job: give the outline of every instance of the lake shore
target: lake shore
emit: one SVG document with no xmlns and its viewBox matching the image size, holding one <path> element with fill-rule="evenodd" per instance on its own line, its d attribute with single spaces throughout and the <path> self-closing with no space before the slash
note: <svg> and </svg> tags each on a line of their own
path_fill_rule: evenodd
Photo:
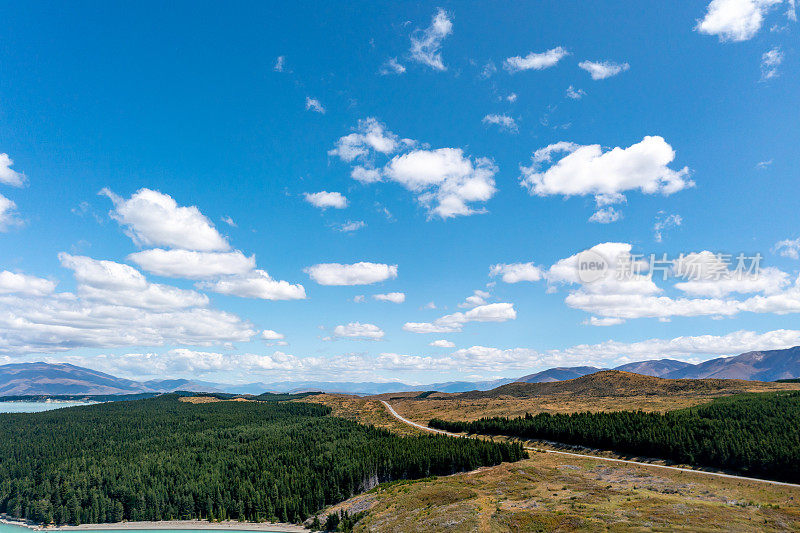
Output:
<svg viewBox="0 0 800 533">
<path fill-rule="evenodd" d="M 38 531 L 83 531 L 106 530 L 215 530 L 242 531 L 257 531 L 275 533 L 302 533 L 310 531 L 301 525 L 287 523 L 245 522 L 234 521 L 212 522 L 199 520 L 146 521 L 72 525 L 52 526 L 45 526 L 24 521 L 5 518 L 0 518 L 0 523 L 24 527 Z"/>
</svg>

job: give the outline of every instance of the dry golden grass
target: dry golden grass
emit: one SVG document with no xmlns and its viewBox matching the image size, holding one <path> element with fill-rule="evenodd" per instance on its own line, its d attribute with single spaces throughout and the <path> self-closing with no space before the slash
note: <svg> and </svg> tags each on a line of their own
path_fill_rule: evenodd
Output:
<svg viewBox="0 0 800 533">
<path fill-rule="evenodd" d="M 443 419 L 468 421 L 491 416 L 521 416 L 527 413 L 567 413 L 585 411 L 640 410 L 661 412 L 694 406 L 721 396 L 747 392 L 762 392 L 800 389 L 800 384 L 759 382 L 736 380 L 669 380 L 616 371 L 607 371 L 567 381 L 535 384 L 514 383 L 489 391 L 477 391 L 455 394 L 438 393 L 422 399 L 413 394 L 391 396 L 390 402 L 399 414 L 416 422 L 425 423 L 436 416 Z"/>
<path fill-rule="evenodd" d="M 530 459 L 436 479 L 390 484 L 351 499 L 321 513 L 322 517 L 334 510 L 369 511 L 357 525 L 356 531 L 402 532 L 417 531 L 434 532 L 609 531 L 800 531 L 800 488 L 661 469 L 654 466 L 636 465 L 532 451 Z M 341 395 L 321 395 L 314 399 L 334 408 L 334 414 L 408 434 L 417 431 L 391 417 L 378 399 L 386 399 L 403 416 L 423 423 L 434 417 L 466 420 L 493 415 L 516 415 L 528 412 L 563 412 L 632 409 L 663 411 L 695 405 L 726 394 L 800 388 L 796 385 L 744 382 L 685 384 L 661 390 L 645 387 L 645 394 L 622 387 L 609 389 L 606 384 L 596 390 L 605 395 L 588 394 L 580 384 L 566 384 L 567 390 L 550 389 L 550 393 L 524 397 L 509 395 L 488 396 L 436 394 L 420 400 L 417 393 L 383 395 L 379 397 L 358 398 Z"/>
<path fill-rule="evenodd" d="M 800 489 L 712 477 L 697 473 L 668 471 L 651 467 L 613 463 L 592 459 L 575 458 L 535 452 L 530 459 L 441 478 L 386 486 L 353 498 L 326 511 L 348 509 L 350 513 L 368 509 L 368 515 L 357 524 L 356 531 L 402 532 L 417 531 L 491 532 L 524 531 L 775 531 L 800 530 Z"/>
<path fill-rule="evenodd" d="M 246 398 L 233 398 L 224 400 L 222 399 L 210 396 L 196 396 L 194 397 L 180 397 L 178 401 L 196 404 L 212 403 L 224 401 L 245 402 L 254 401 Z"/>
</svg>

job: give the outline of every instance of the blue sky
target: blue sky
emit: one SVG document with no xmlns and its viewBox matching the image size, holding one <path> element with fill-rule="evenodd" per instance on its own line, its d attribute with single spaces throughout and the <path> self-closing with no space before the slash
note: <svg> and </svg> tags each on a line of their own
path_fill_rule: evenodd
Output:
<svg viewBox="0 0 800 533">
<path fill-rule="evenodd" d="M 793 1 L 717 0 L 709 2 L 652 3 L 463 3 L 314 3 L 277 7 L 265 4 L 147 3 L 125 6 L 36 2 L 0 5 L 4 28 L 0 44 L 0 320 L 0 356 L 4 361 L 67 361 L 129 377 L 182 376 L 233 382 L 307 379 L 435 381 L 517 376 L 551 366 L 608 365 L 663 356 L 694 361 L 751 350 L 800 345 L 798 266 L 800 215 L 797 209 L 800 107 L 797 25 Z M 614 265 L 655 254 L 673 261 L 667 281 L 644 269 L 632 280 L 591 283 L 576 278 L 576 255 L 589 248 Z M 735 272 L 737 254 L 763 256 L 758 274 L 743 278 Z M 703 279 L 681 279 L 680 254 L 702 267 Z"/>
</svg>

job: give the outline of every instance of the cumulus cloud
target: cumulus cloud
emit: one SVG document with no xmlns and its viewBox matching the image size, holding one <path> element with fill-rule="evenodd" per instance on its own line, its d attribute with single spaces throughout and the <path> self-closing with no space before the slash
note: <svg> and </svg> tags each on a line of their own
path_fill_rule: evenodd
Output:
<svg viewBox="0 0 800 533">
<path fill-rule="evenodd" d="M 487 304 L 486 300 L 492 296 L 489 292 L 480 290 L 475 290 L 472 295 L 468 296 L 465 301 L 459 304 L 459 307 L 464 308 L 472 308 Z"/>
<path fill-rule="evenodd" d="M 486 158 L 472 159 L 464 155 L 463 150 L 456 148 L 442 148 L 434 150 L 416 150 L 394 157 L 386 166 L 384 173 L 390 179 L 400 184 L 410 191 L 417 193 L 419 202 L 427 208 L 430 216 L 437 216 L 444 219 L 484 212 L 484 210 L 471 208 L 470 203 L 488 201 L 496 192 L 494 176 L 498 170 L 492 161 Z"/>
<path fill-rule="evenodd" d="M 0 183 L 16 187 L 21 187 L 25 185 L 27 181 L 25 175 L 10 168 L 13 164 L 13 160 L 5 153 L 0 153 Z"/>
<path fill-rule="evenodd" d="M 500 114 L 490 114 L 485 116 L 481 121 L 485 124 L 490 124 L 499 126 L 501 129 L 512 132 L 518 132 L 518 127 L 514 119 L 508 115 Z"/>
<path fill-rule="evenodd" d="M 401 143 L 396 135 L 387 130 L 385 126 L 372 116 L 359 121 L 355 132 L 342 137 L 337 142 L 335 147 L 327 153 L 332 156 L 337 156 L 344 161 L 349 162 L 359 159 L 366 159 L 371 150 L 383 154 L 390 154 L 396 151 Z"/>
<path fill-rule="evenodd" d="M 629 69 L 630 65 L 627 63 L 616 63 L 608 61 L 598 62 L 585 60 L 579 63 L 579 67 L 589 73 L 593 80 L 600 80 L 615 76 Z"/>
<path fill-rule="evenodd" d="M 569 52 L 561 46 L 539 53 L 530 52 L 527 56 L 516 56 L 505 59 L 504 63 L 504 67 L 509 73 L 514 73 L 526 70 L 541 70 L 555 66 L 560 60 L 569 55 Z"/>
<path fill-rule="evenodd" d="M 612 207 L 607 207 L 605 208 L 599 209 L 594 213 L 591 216 L 588 220 L 591 222 L 606 224 L 616 222 L 622 218 L 621 212 Z"/>
<path fill-rule="evenodd" d="M 16 203 L 0 194 L 0 232 L 5 232 L 11 227 L 20 225 L 24 222 L 18 216 Z"/>
<path fill-rule="evenodd" d="M 541 268 L 530 262 L 526 263 L 496 264 L 490 267 L 490 277 L 501 276 L 502 281 L 506 283 L 516 283 L 524 281 L 528 281 L 535 282 L 543 279 L 544 274 Z"/>
<path fill-rule="evenodd" d="M 306 110 L 309 110 L 321 114 L 325 114 L 326 110 L 319 100 L 315 98 L 307 97 L 306 99 L 305 106 Z"/>
<path fill-rule="evenodd" d="M 285 67 L 285 56 L 282 56 L 282 55 L 277 57 L 273 67 L 274 71 L 279 72 L 283 72 Z"/>
<path fill-rule="evenodd" d="M 377 294 L 373 295 L 373 299 L 379 301 L 395 303 L 403 303 L 406 297 L 404 293 L 400 292 L 390 292 L 392 293 L 381 294 Z"/>
<path fill-rule="evenodd" d="M 161 276 L 177 278 L 204 279 L 227 275 L 244 275 L 256 267 L 255 256 L 246 257 L 241 251 L 223 252 L 200 252 L 178 249 L 165 250 L 156 248 L 130 254 L 127 259 L 148 272 Z"/>
<path fill-rule="evenodd" d="M 251 325 L 233 314 L 208 308 L 208 297 L 196 292 L 148 282 L 140 272 L 128 265 L 61 253 L 59 258 L 63 266 L 73 271 L 77 284 L 77 294 L 69 292 L 52 292 L 49 282 L 3 276 L 2 282 L 6 289 L 17 287 L 16 291 L 8 290 L 0 296 L 0 353 L 18 354 L 35 353 L 50 353 L 83 348 L 108 348 L 128 346 L 157 346 L 168 344 L 205 345 L 227 342 L 246 342 L 255 334 Z"/>
<path fill-rule="evenodd" d="M 110 216 L 126 228 L 126 232 L 138 245 L 159 246 L 209 252 L 214 251 L 227 251 L 230 247 L 226 239 L 220 234 L 209 220 L 194 206 L 187 207 L 181 206 L 170 196 L 154 190 L 144 188 L 139 190 L 128 199 L 124 199 L 105 187 L 100 193 L 110 198 L 115 208 L 110 212 Z"/>
<path fill-rule="evenodd" d="M 456 344 L 452 342 L 447 340 L 435 340 L 428 344 L 433 347 L 446 348 L 455 348 Z"/>
<path fill-rule="evenodd" d="M 299 284 L 294 284 L 281 280 L 275 280 L 264 270 L 256 269 L 241 275 L 234 275 L 222 277 L 218 280 L 198 283 L 197 287 L 223 294 L 247 298 L 252 298 L 268 300 L 287 300 L 306 299 L 305 288 Z"/>
<path fill-rule="evenodd" d="M 386 335 L 379 327 L 373 324 L 356 322 L 352 322 L 345 325 L 340 325 L 336 326 L 333 333 L 336 338 L 347 338 L 363 340 L 380 340 Z"/>
<path fill-rule="evenodd" d="M 304 272 L 320 285 L 344 286 L 349 285 L 366 285 L 396 278 L 398 269 L 397 265 L 393 265 L 365 262 L 360 262 L 352 264 L 326 263 L 318 264 L 305 268 Z"/>
<path fill-rule="evenodd" d="M 565 299 L 566 304 L 601 318 L 625 319 L 650 318 L 668 319 L 675 316 L 691 317 L 696 316 L 725 317 L 745 312 L 783 314 L 800 312 L 800 279 L 792 282 L 787 274 L 773 267 L 767 267 L 751 273 L 752 264 L 745 256 L 730 258 L 706 251 L 686 255 L 662 265 L 657 262 L 651 269 L 648 261 L 631 253 L 631 245 L 626 243 L 602 243 L 588 250 L 559 261 L 548 269 L 546 278 L 551 287 L 563 284 L 579 286 L 571 289 Z M 588 259 L 604 263 L 607 267 L 601 276 L 583 280 L 578 265 Z M 665 290 L 653 281 L 660 278 L 666 280 L 668 276 L 680 279 L 671 287 L 691 297 L 673 297 L 662 294 Z M 744 299 L 735 299 L 733 294 L 752 294 Z M 658 267 L 658 272 L 649 271 Z"/>
<path fill-rule="evenodd" d="M 284 340 L 285 336 L 284 335 L 273 330 L 264 330 L 261 335 L 262 339 L 270 341 Z"/>
<path fill-rule="evenodd" d="M 416 29 L 410 36 L 411 43 L 410 54 L 411 59 L 415 61 L 428 66 L 436 70 L 442 71 L 446 70 L 441 53 L 441 48 L 443 40 L 452 33 L 453 25 L 446 12 L 440 8 L 433 17 L 431 25 L 425 29 Z"/>
<path fill-rule="evenodd" d="M 718 36 L 720 41 L 743 41 L 751 39 L 762 27 L 766 13 L 775 5 L 779 4 L 782 0 L 712 0 L 707 7 L 707 11 L 703 19 L 696 24 L 695 30 L 701 33 Z"/>
<path fill-rule="evenodd" d="M 444 316 L 431 323 L 415 323 L 409 322 L 404 324 L 403 329 L 410 332 L 417 333 L 448 333 L 461 331 L 465 324 L 471 322 L 503 322 L 516 319 L 516 312 L 512 303 L 494 303 L 492 304 L 482 305 L 465 312 L 459 312 Z"/>
<path fill-rule="evenodd" d="M 45 296 L 55 291 L 56 283 L 53 281 L 24 274 L 7 271 L 0 271 L 0 294 L 17 294 L 33 296 Z"/>
<path fill-rule="evenodd" d="M 306 201 L 316 207 L 323 209 L 329 208 L 342 209 L 347 207 L 348 203 L 347 198 L 338 192 L 333 192 L 321 191 L 314 193 L 305 193 L 304 196 Z"/>
<path fill-rule="evenodd" d="M 400 139 L 374 118 L 359 120 L 357 131 L 340 138 L 329 154 L 351 163 L 357 161 L 351 172 L 352 178 L 364 184 L 386 181 L 394 181 L 417 195 L 417 199 L 428 212 L 429 217 L 449 218 L 486 212 L 483 208 L 474 208 L 471 203 L 488 201 L 496 191 L 494 177 L 498 169 L 489 158 L 470 158 L 460 148 L 414 149 L 418 143 L 409 139 Z M 383 168 L 375 168 L 376 155 L 388 156 L 396 152 L 402 152 L 387 162 Z"/>
<path fill-rule="evenodd" d="M 617 147 L 604 152 L 600 145 L 590 145 L 582 146 L 562 141 L 537 150 L 533 155 L 531 167 L 521 166 L 522 175 L 519 182 L 533 195 L 543 196 L 558 195 L 570 196 L 594 195 L 599 207 L 625 201 L 624 192 L 638 190 L 645 194 L 661 194 L 667 196 L 694 185 L 688 167 L 676 170 L 669 167 L 675 158 L 675 151 L 661 136 L 645 136 L 643 140 L 627 148 Z M 558 153 L 567 153 L 560 159 L 552 164 L 553 156 Z M 541 168 L 549 162 L 549 168 Z"/>
</svg>

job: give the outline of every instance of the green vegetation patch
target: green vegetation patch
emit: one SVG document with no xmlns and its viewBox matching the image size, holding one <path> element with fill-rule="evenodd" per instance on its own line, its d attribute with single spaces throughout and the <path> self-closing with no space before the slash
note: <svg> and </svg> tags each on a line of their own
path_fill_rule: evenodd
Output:
<svg viewBox="0 0 800 533">
<path fill-rule="evenodd" d="M 775 393 L 745 394 L 716 399 L 708 404 L 661 414 L 638 411 L 623 411 L 594 413 L 552 414 L 545 413 L 514 418 L 501 417 L 485 418 L 472 422 L 456 422 L 433 419 L 429 426 L 447 431 L 541 439 L 613 450 L 618 452 L 669 459 L 681 463 L 718 467 L 736 471 L 752 476 L 800 482 L 800 392 L 779 392 Z"/>
<path fill-rule="evenodd" d="M 195 404 L 178 401 L 179 395 L 163 395 L 153 399 L 103 404 L 38 413 L 0 415 L 0 512 L 41 523 L 98 523 L 125 520 L 218 519 L 301 521 L 326 506 L 343 500 L 382 482 L 448 474 L 519 459 L 527 455 L 519 445 L 435 436 L 400 437 L 387 431 L 329 416 L 330 408 L 323 405 L 295 402 L 215 402 Z"/>
</svg>

